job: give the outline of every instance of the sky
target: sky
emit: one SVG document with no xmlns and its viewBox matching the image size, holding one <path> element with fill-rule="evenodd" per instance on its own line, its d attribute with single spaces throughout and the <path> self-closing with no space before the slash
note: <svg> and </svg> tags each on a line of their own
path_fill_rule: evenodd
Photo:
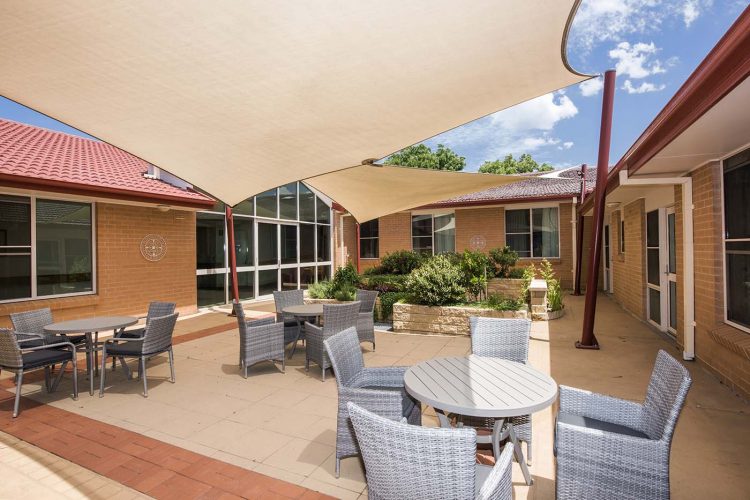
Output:
<svg viewBox="0 0 750 500">
<path fill-rule="evenodd" d="M 601 74 L 608 69 L 617 69 L 610 165 L 616 163 L 702 60 L 748 4 L 748 0 L 583 0 L 572 25 L 568 40 L 567 55 L 570 66 L 581 73 Z M 547 162 L 558 168 L 596 162 L 602 97 L 600 78 L 548 94 L 470 123 L 423 142 L 433 148 L 442 143 L 466 158 L 466 171 L 476 171 L 483 162 L 502 158 L 508 154 L 530 153 L 538 162 Z M 88 137 L 83 133 L 24 107 L 0 97 L 0 117 Z"/>
</svg>

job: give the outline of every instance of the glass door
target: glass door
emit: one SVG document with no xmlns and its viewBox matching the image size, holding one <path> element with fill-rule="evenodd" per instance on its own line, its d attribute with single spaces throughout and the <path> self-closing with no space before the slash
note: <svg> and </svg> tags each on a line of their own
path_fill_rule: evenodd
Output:
<svg viewBox="0 0 750 500">
<path fill-rule="evenodd" d="M 256 225 L 258 283 L 257 298 L 271 295 L 273 291 L 297 289 L 299 285 L 299 248 L 298 225 L 294 223 L 275 223 L 259 221 Z"/>
<path fill-rule="evenodd" d="M 604 243 L 603 248 L 604 256 L 603 254 L 604 262 L 604 291 L 608 293 L 613 293 L 612 278 L 612 268 L 610 238 L 610 226 L 605 224 L 604 231 Z"/>
<path fill-rule="evenodd" d="M 655 210 L 647 213 L 646 218 L 647 286 L 646 293 L 647 313 L 648 321 L 662 329 L 662 269 L 661 262 L 660 233 L 662 227 L 659 210 Z"/>
<path fill-rule="evenodd" d="M 676 266 L 677 262 L 676 247 L 676 222 L 675 209 L 673 207 L 666 209 L 667 227 L 667 256 L 666 275 L 668 299 L 667 303 L 668 313 L 668 320 L 667 331 L 672 334 L 676 334 L 677 322 L 677 283 Z"/>
</svg>

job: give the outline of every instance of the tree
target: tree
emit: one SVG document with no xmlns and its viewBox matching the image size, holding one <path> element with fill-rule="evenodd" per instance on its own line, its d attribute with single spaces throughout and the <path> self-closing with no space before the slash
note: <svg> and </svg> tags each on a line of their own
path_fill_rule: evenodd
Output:
<svg viewBox="0 0 750 500">
<path fill-rule="evenodd" d="M 479 172 L 483 173 L 506 174 L 504 175 L 514 174 L 552 171 L 553 167 L 547 163 L 538 164 L 529 154 L 522 154 L 516 161 L 512 154 L 508 154 L 503 160 L 487 161 L 480 167 Z"/>
<path fill-rule="evenodd" d="M 460 156 L 450 149 L 441 144 L 437 145 L 437 149 L 434 153 L 426 144 L 417 144 L 406 148 L 390 156 L 385 160 L 385 164 L 416 168 L 420 168 L 440 170 L 461 171 L 465 166 L 465 158 Z"/>
</svg>

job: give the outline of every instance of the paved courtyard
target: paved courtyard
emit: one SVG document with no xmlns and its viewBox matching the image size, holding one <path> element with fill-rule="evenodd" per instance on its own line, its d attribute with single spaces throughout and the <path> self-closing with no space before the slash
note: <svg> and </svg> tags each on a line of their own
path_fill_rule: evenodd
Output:
<svg viewBox="0 0 750 500">
<path fill-rule="evenodd" d="M 298 349 L 283 375 L 278 367 L 265 363 L 252 367 L 247 381 L 240 376 L 237 366 L 238 334 L 229 317 L 215 312 L 179 322 L 176 350 L 177 383 L 170 384 L 167 359 L 154 359 L 149 366 L 149 398 L 140 397 L 141 383 L 125 380 L 121 368 L 107 377 L 108 387 L 104 398 L 91 397 L 84 391 L 77 402 L 67 397 L 71 382 L 64 382 L 56 394 L 45 394 L 37 382 L 24 387 L 27 408 L 15 422 L 10 422 L 9 399 L 4 397 L 0 409 L 0 467 L 5 477 L 0 496 L 13 496 L 12 491 L 26 491 L 24 485 L 49 488 L 69 496 L 134 498 L 144 492 L 156 497 L 168 497 L 168 490 L 146 489 L 141 482 L 112 479 L 123 469 L 79 465 L 41 449 L 46 441 L 38 436 L 39 448 L 25 441 L 23 435 L 35 440 L 29 428 L 43 418 L 34 416 L 34 412 L 49 411 L 48 421 L 87 419 L 106 427 L 101 436 L 117 428 L 125 432 L 119 443 L 144 438 L 143 447 L 158 446 L 167 454 L 189 453 L 183 458 L 202 464 L 227 464 L 251 496 L 262 496 L 262 479 L 268 477 L 290 482 L 289 488 L 276 490 L 275 496 L 301 497 L 311 490 L 341 498 L 366 497 L 366 483 L 359 458 L 343 459 L 341 479 L 333 477 L 336 416 L 336 382 L 331 375 L 323 383 L 315 364 L 307 374 L 304 369 L 304 349 Z M 673 344 L 627 314 L 606 297 L 601 297 L 596 332 L 603 349 L 597 352 L 575 350 L 572 343 L 579 336 L 583 303 L 582 298 L 566 297 L 566 316 L 556 321 L 533 323 L 530 364 L 552 375 L 556 382 L 636 400 L 642 399 L 658 348 L 680 357 Z M 746 450 L 750 448 L 750 408 L 696 363 L 688 363 L 694 382 L 676 431 L 672 453 L 672 490 L 674 498 L 747 498 L 750 480 L 746 472 L 750 462 Z M 368 366 L 409 365 L 438 356 L 463 355 L 469 351 L 469 338 L 377 333 L 377 351 L 363 344 Z M 515 498 L 554 498 L 554 470 L 552 452 L 553 407 L 534 415 L 534 461 L 531 468 L 536 483 L 530 488 L 523 483 L 519 467 L 514 463 Z M 437 424 L 431 409 L 425 409 L 424 424 Z M 8 374 L 3 373 L 4 387 L 12 391 Z M 33 466 L 46 463 L 45 472 L 33 472 Z"/>
</svg>

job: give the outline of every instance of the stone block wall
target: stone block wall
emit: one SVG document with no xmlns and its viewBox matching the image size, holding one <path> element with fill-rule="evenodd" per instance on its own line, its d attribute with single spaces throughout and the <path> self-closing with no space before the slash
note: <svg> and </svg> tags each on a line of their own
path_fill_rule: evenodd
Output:
<svg viewBox="0 0 750 500">
<path fill-rule="evenodd" d="M 469 317 L 476 316 L 499 318 L 527 318 L 529 313 L 525 310 L 519 311 L 496 311 L 498 310 L 455 306 L 427 306 L 396 303 L 393 307 L 393 329 L 397 332 L 456 335 L 470 335 Z"/>
</svg>

